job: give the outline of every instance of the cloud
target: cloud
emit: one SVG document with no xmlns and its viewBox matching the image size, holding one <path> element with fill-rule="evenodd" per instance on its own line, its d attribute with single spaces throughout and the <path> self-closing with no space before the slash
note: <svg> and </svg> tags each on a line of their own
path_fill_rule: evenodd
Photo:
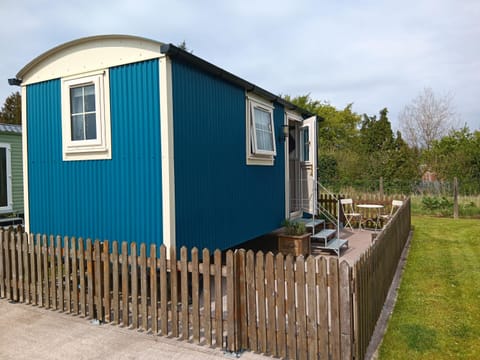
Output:
<svg viewBox="0 0 480 360">
<path fill-rule="evenodd" d="M 406 0 L 402 2 L 371 0 L 312 1 L 308 0 L 269 0 L 265 1 L 237 0 L 228 1 L 210 0 L 147 1 L 115 0 L 96 1 L 94 6 L 89 2 L 57 2 L 53 8 L 46 0 L 3 0 L 0 14 L 2 18 L 0 46 L 5 49 L 0 66 L 3 78 L 0 82 L 0 98 L 4 98 L 15 89 L 8 86 L 5 79 L 13 76 L 27 63 L 45 51 L 64 42 L 88 35 L 117 33 L 138 35 L 176 44 L 184 40 L 195 54 L 274 93 L 296 95 L 310 93 L 314 99 L 327 100 L 339 108 L 353 101 L 355 112 L 375 114 L 384 107 L 388 107 L 391 120 L 395 127 L 399 111 L 426 85 L 440 93 L 452 92 L 461 117 L 473 129 L 480 129 L 480 103 L 477 98 L 480 91 L 480 48 L 476 45 L 480 36 L 480 28 L 477 24 L 480 14 L 480 2 L 473 0 Z"/>
</svg>

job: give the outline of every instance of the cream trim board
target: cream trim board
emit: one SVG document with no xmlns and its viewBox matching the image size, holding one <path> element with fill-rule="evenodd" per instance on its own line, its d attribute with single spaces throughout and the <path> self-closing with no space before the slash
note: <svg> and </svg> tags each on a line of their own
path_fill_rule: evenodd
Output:
<svg viewBox="0 0 480 360">
<path fill-rule="evenodd" d="M 253 93 L 246 93 L 246 96 L 248 100 L 253 101 L 266 108 L 267 108 L 272 111 L 274 110 L 274 106 L 273 103 L 269 101 L 264 99 Z"/>
<path fill-rule="evenodd" d="M 284 157 L 285 171 L 284 175 L 285 193 L 285 218 L 289 218 L 290 210 L 290 184 L 289 157 L 289 139 L 287 136 L 287 138 L 284 142 Z M 289 113 L 285 112 L 284 121 L 284 126 L 287 125 L 288 127 L 288 114 Z"/>
<path fill-rule="evenodd" d="M 162 43 L 138 37 L 115 35 L 108 35 L 106 36 L 97 36 L 79 39 L 59 46 L 46 52 L 33 60 L 22 69 L 16 76 L 22 80 L 22 85 L 34 83 L 97 70 L 161 57 L 160 48 Z"/>
<path fill-rule="evenodd" d="M 29 201 L 29 190 L 28 186 L 29 182 L 28 180 L 29 176 L 28 167 L 28 132 L 27 109 L 27 95 L 26 86 L 21 86 L 21 93 L 22 129 L 22 143 L 23 177 L 23 186 L 24 208 L 24 221 L 25 231 L 30 234 L 30 230 Z"/>
<path fill-rule="evenodd" d="M 246 161 L 247 165 L 273 166 L 276 153 L 276 138 L 273 115 L 274 105 L 271 103 L 251 93 L 247 93 L 245 102 L 246 110 Z M 266 112 L 269 112 L 272 130 L 273 151 L 260 150 L 256 149 L 256 135 L 253 116 L 253 109 L 257 107 Z"/>
<path fill-rule="evenodd" d="M 160 73 L 160 125 L 162 177 L 162 192 L 163 236 L 163 242 L 168 249 L 176 246 L 176 228 L 175 205 L 174 157 L 173 116 L 172 82 L 171 60 L 167 57 L 163 57 L 159 59 Z"/>
<path fill-rule="evenodd" d="M 251 155 L 247 155 L 247 165 L 269 166 L 273 166 L 274 164 L 274 160 L 273 156 L 270 156 L 263 158 L 257 155 L 258 156 Z"/>
<path fill-rule="evenodd" d="M 295 112 L 287 111 L 285 113 L 286 120 L 286 124 L 288 124 L 288 121 L 292 121 L 303 122 L 303 117 L 299 114 Z"/>
</svg>

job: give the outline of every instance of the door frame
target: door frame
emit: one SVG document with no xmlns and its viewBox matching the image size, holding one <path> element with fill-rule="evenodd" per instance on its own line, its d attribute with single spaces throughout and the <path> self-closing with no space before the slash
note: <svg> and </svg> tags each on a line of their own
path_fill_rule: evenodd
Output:
<svg viewBox="0 0 480 360">
<path fill-rule="evenodd" d="M 317 129 L 318 124 L 316 116 L 312 116 L 303 120 L 300 130 L 300 165 L 301 169 L 302 181 L 305 180 L 307 195 L 309 200 L 306 205 L 307 211 L 313 214 L 316 212 L 317 202 L 317 168 L 318 164 Z M 305 130 L 308 135 L 307 142 L 305 142 Z"/>
<path fill-rule="evenodd" d="M 316 181 L 317 173 L 317 155 L 318 151 L 316 148 L 317 140 L 317 122 L 315 116 L 304 119 L 299 114 L 286 111 L 285 114 L 284 126 L 295 126 L 298 130 L 295 135 L 296 139 L 295 140 L 297 144 L 297 149 L 300 153 L 300 147 L 304 144 L 300 138 L 301 129 L 309 125 L 310 148 L 310 152 L 308 164 L 305 164 L 312 167 L 312 176 Z M 302 215 L 302 210 L 291 212 L 291 202 L 293 194 L 291 194 L 290 163 L 290 156 L 289 149 L 290 135 L 285 140 L 285 198 L 285 218 L 294 218 Z M 312 189 L 316 194 L 316 186 Z M 311 124 L 307 124 L 306 120 L 309 120 Z"/>
<path fill-rule="evenodd" d="M 12 212 L 12 180 L 11 157 L 11 145 L 8 143 L 0 143 L 0 148 L 4 149 L 5 153 L 5 180 L 6 190 L 5 188 L 7 204 L 4 206 L 0 206 L 0 214 L 3 214 Z M 1 181 L 3 182 L 3 178 Z"/>
</svg>

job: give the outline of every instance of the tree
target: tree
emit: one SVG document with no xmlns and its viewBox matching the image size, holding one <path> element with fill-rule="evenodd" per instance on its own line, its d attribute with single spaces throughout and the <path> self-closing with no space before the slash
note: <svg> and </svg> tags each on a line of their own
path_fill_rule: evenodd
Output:
<svg viewBox="0 0 480 360">
<path fill-rule="evenodd" d="M 333 182 L 337 183 L 340 181 L 348 182 L 359 177 L 361 168 L 356 165 L 360 159 L 357 151 L 356 151 L 358 139 L 358 129 L 361 119 L 359 115 L 352 111 L 352 104 L 347 105 L 343 110 L 338 110 L 329 103 L 311 99 L 310 94 L 298 96 L 293 98 L 287 95 L 282 96 L 288 101 L 324 119 L 319 123 L 318 140 L 318 159 L 320 171 L 319 175 L 319 179 L 326 184 Z"/>
<path fill-rule="evenodd" d="M 21 125 L 21 97 L 19 92 L 15 92 L 10 95 L 6 100 L 0 112 L 0 123 L 11 124 L 16 124 Z"/>
<path fill-rule="evenodd" d="M 391 128 L 391 124 L 388 118 L 388 109 L 386 107 L 380 111 L 380 117 L 377 121 L 376 115 L 370 117 L 364 114 L 360 131 L 361 137 L 361 143 L 365 153 L 383 152 L 393 148 L 394 139 L 393 132 Z"/>
<path fill-rule="evenodd" d="M 415 150 L 409 147 L 402 138 L 401 133 L 397 132 L 395 136 L 392 130 L 390 122 L 388 118 L 388 110 L 385 108 L 380 111 L 380 117 L 364 115 L 360 132 L 360 150 L 364 161 L 362 165 L 365 171 L 362 176 L 366 182 L 372 183 L 382 177 L 389 188 L 404 192 L 404 186 L 419 177 L 418 165 L 418 155 Z"/>
<path fill-rule="evenodd" d="M 337 191 L 344 187 L 352 187 L 364 190 L 375 190 L 378 185 L 378 181 L 381 176 L 392 191 L 408 192 L 411 181 L 419 178 L 418 164 L 419 155 L 417 150 L 409 147 L 402 137 L 400 132 L 393 134 L 386 107 L 379 112 L 380 117 L 365 115 L 361 116 L 352 111 L 352 104 L 348 104 L 342 111 L 327 103 L 314 100 L 308 94 L 292 98 L 284 95 L 285 99 L 306 110 L 323 118 L 319 124 L 318 139 L 318 179 L 333 190 Z"/>
<path fill-rule="evenodd" d="M 373 180 L 382 177 L 389 178 L 393 175 L 391 169 L 390 163 L 391 157 L 391 153 L 394 148 L 394 137 L 390 122 L 388 119 L 388 110 L 385 108 L 380 111 L 380 117 L 378 120 L 376 116 L 369 116 L 364 113 L 360 133 L 360 150 L 363 154 L 362 157 L 366 160 L 364 164 L 365 171 L 363 177 L 367 180 Z"/>
<path fill-rule="evenodd" d="M 179 48 L 192 54 L 193 54 L 193 50 L 191 50 L 188 48 L 185 40 L 184 40 L 176 46 L 178 46 L 178 48 Z"/>
<path fill-rule="evenodd" d="M 359 146 L 358 151 L 361 155 L 361 160 L 359 166 L 362 166 L 363 170 L 360 177 L 367 188 L 376 189 L 377 180 L 382 177 L 389 191 L 406 192 L 410 191 L 411 181 L 419 177 L 418 152 L 408 146 L 403 139 L 399 130 L 395 135 L 392 130 L 391 124 L 388 118 L 388 109 L 386 108 L 380 110 L 380 117 L 364 115 L 359 132 Z"/>
<path fill-rule="evenodd" d="M 435 94 L 431 88 L 424 88 L 422 92 L 408 105 L 405 106 L 399 116 L 400 125 L 405 139 L 410 145 L 419 149 L 429 149 L 433 141 L 441 138 L 447 134 L 447 132 L 455 127 L 455 114 L 453 108 L 453 99 L 451 95 L 446 95 L 440 96 Z"/>
<path fill-rule="evenodd" d="M 467 126 L 459 130 L 453 130 L 446 136 L 439 140 L 434 141 L 428 152 L 426 152 L 425 157 L 428 161 L 432 170 L 436 172 L 439 178 L 451 181 L 455 176 L 464 184 L 476 184 L 476 191 L 478 191 L 480 180 L 480 132 L 471 133 Z"/>
<path fill-rule="evenodd" d="M 411 180 L 420 179 L 421 175 L 420 168 L 420 157 L 418 149 L 410 147 L 408 145 L 403 139 L 400 131 L 397 131 L 394 143 L 394 150 L 389 153 L 390 159 L 390 168 L 393 174 L 392 178 L 392 182 L 400 182 L 397 187 L 398 191 L 405 193 L 410 191 Z"/>
<path fill-rule="evenodd" d="M 309 94 L 292 98 L 288 95 L 284 96 L 286 100 L 313 114 L 315 114 L 323 119 L 319 125 L 320 127 L 318 137 L 320 147 L 324 150 L 330 152 L 337 151 L 341 149 L 352 147 L 352 142 L 356 141 L 358 134 L 358 129 L 361 119 L 359 115 L 352 111 L 352 104 L 348 104 L 343 110 L 339 110 L 327 102 L 322 102 L 312 99 Z"/>
</svg>

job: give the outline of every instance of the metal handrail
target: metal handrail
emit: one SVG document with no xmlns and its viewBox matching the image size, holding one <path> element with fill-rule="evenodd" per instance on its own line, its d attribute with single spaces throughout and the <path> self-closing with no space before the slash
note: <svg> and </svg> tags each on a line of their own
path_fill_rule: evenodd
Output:
<svg viewBox="0 0 480 360">
<path fill-rule="evenodd" d="M 340 205 L 341 207 L 340 199 L 333 193 L 320 183 L 320 182 L 316 181 L 316 185 L 315 188 L 320 187 L 326 193 L 332 197 L 337 201 L 337 215 L 336 220 L 333 215 L 328 212 L 327 210 L 322 207 L 321 207 L 318 202 L 319 211 L 325 216 L 333 223 L 336 221 L 337 238 L 340 238 Z"/>
<path fill-rule="evenodd" d="M 312 212 L 312 219 L 314 223 L 317 211 L 319 215 L 323 215 L 326 219 L 328 221 L 334 225 L 337 231 L 337 238 L 340 238 L 340 199 L 333 193 L 324 186 L 317 180 L 312 180 L 312 187 L 313 191 L 308 198 L 303 198 L 299 199 L 300 203 L 300 209 L 305 210 L 304 203 L 311 203 L 313 211 Z M 320 189 L 325 193 L 331 196 L 337 203 L 337 212 L 336 217 L 332 214 L 325 208 L 321 206 L 318 200 L 318 189 Z M 316 227 L 312 227 L 312 232 L 314 233 Z"/>
</svg>

